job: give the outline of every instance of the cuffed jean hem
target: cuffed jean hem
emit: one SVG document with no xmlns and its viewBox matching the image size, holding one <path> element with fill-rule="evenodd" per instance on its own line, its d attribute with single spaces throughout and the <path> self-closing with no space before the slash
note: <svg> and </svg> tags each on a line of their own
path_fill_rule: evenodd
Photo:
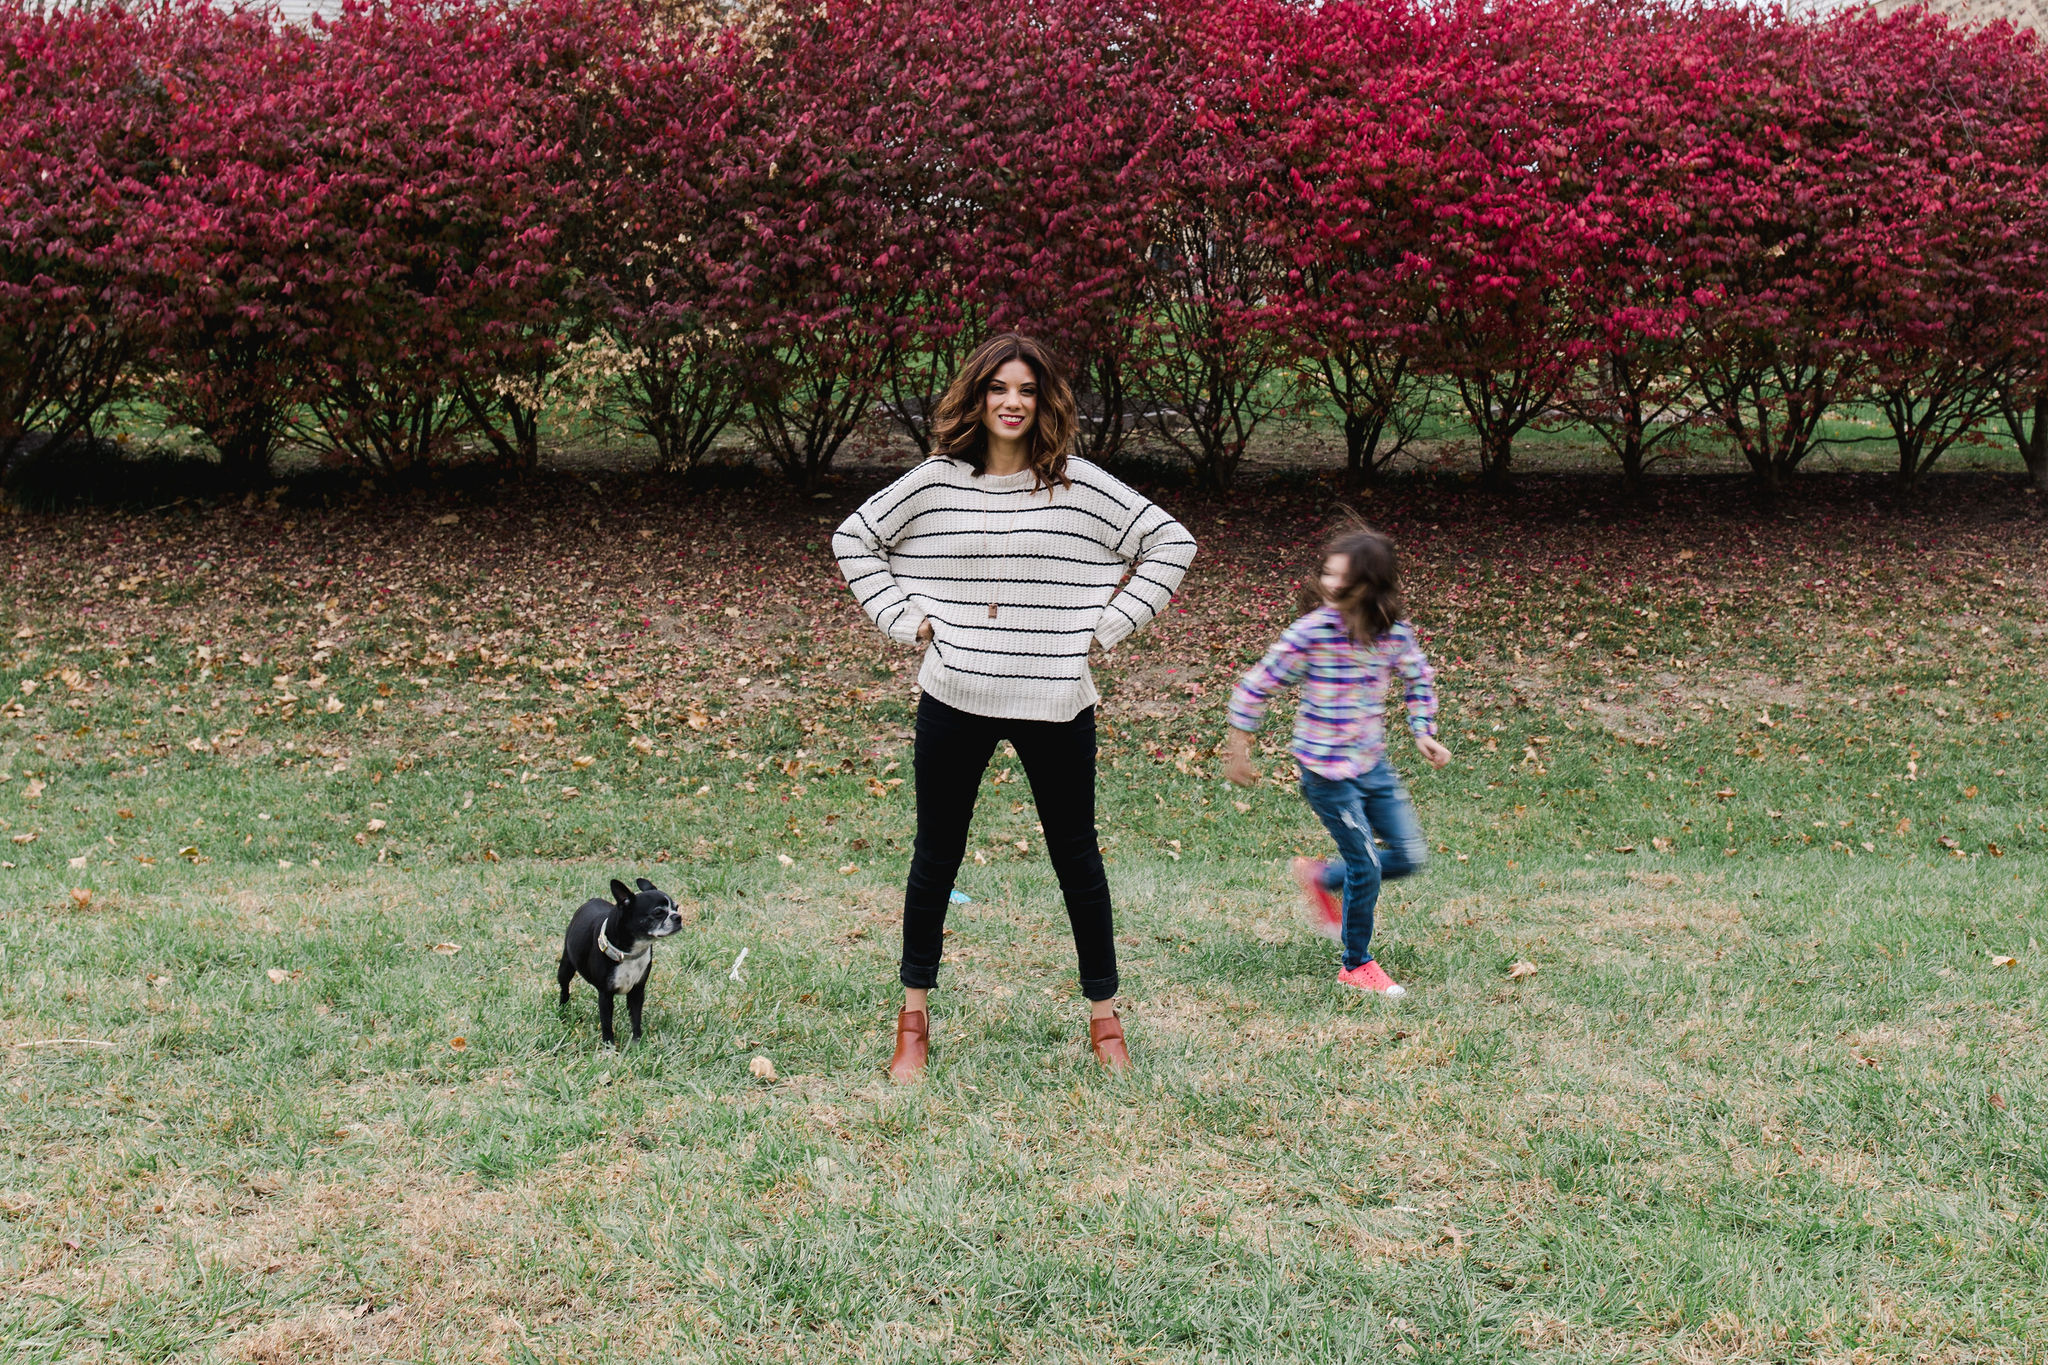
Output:
<svg viewBox="0 0 2048 1365">
<path fill-rule="evenodd" d="M 1092 1002 L 1099 1002 L 1112 999 L 1117 995 L 1120 984 L 1119 976 L 1113 976 L 1092 981 L 1084 979 L 1080 984 L 1084 996 Z"/>
</svg>

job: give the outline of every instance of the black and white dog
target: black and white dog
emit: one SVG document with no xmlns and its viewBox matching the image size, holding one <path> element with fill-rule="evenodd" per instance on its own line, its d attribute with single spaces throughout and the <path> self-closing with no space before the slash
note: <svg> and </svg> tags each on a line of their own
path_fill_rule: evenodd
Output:
<svg viewBox="0 0 2048 1365">
<path fill-rule="evenodd" d="M 614 1044 L 613 1012 L 615 995 L 626 994 L 634 1041 L 642 1037 L 642 1010 L 655 940 L 678 932 L 683 921 L 673 899 L 642 877 L 637 894 L 616 879 L 611 882 L 612 903 L 594 897 L 578 909 L 567 928 L 558 973 L 561 1006 L 568 1004 L 571 982 L 579 974 L 597 989 L 603 1041 Z"/>
</svg>

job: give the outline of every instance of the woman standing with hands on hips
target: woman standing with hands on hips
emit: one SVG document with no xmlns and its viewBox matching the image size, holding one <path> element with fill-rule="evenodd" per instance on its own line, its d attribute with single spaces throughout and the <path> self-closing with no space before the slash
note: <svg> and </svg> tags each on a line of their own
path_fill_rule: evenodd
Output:
<svg viewBox="0 0 2048 1365">
<path fill-rule="evenodd" d="M 1095 690 L 1088 666 L 1091 647 L 1111 648 L 1164 609 L 1192 560 L 1196 544 L 1179 522 L 1098 466 L 1068 454 L 1076 428 L 1074 395 L 1050 353 L 1030 337 L 1005 333 L 984 343 L 963 363 L 933 413 L 934 455 L 867 500 L 834 534 L 833 551 L 860 606 L 893 641 L 924 646 L 914 751 L 917 834 L 906 887 L 900 979 L 906 990 L 889 1075 L 900 1083 L 921 1078 L 929 1053 L 928 993 L 936 983 L 945 917 L 983 773 L 999 742 L 1011 741 L 1027 776 L 1074 934 L 1081 988 L 1091 1003 L 1090 1040 L 1096 1060 L 1119 1071 L 1130 1063 L 1114 1002 L 1118 990 L 1111 903 L 1095 825 Z"/>
</svg>

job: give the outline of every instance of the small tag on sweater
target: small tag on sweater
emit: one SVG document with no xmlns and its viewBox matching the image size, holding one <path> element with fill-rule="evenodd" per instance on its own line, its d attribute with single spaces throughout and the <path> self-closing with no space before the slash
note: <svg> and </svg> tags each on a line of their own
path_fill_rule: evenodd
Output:
<svg viewBox="0 0 2048 1365">
<path fill-rule="evenodd" d="M 997 619 L 998 615 L 998 605 L 992 602 L 989 606 L 988 613 L 989 619 Z"/>
</svg>

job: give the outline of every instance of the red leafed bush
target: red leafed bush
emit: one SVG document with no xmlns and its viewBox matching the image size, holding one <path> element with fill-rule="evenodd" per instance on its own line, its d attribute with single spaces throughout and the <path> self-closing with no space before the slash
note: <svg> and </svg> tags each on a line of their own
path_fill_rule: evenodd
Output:
<svg viewBox="0 0 2048 1365">
<path fill-rule="evenodd" d="M 551 101 L 563 27 L 507 10 L 398 4 L 348 7 L 316 32 L 232 21 L 200 70 L 207 101 L 179 124 L 180 172 L 166 178 L 153 252 L 176 287 L 176 328 L 166 342 L 164 404 L 205 429 L 228 459 L 263 465 L 271 441 L 295 415 L 297 435 L 333 455 L 389 474 L 445 453 L 463 427 L 476 426 L 506 457 L 532 459 L 543 378 L 563 310 L 562 231 L 581 205 Z"/>
<path fill-rule="evenodd" d="M 1302 83 L 1298 114 L 1276 141 L 1290 192 L 1276 202 L 1273 230 L 1286 274 L 1276 318 L 1286 330 L 1301 379 L 1315 399 L 1333 408 L 1345 438 L 1348 472 L 1354 480 L 1367 479 L 1415 439 L 1424 409 L 1424 381 L 1407 323 L 1414 304 L 1409 280 L 1431 230 L 1421 210 L 1431 73 L 1419 47 L 1420 12 L 1408 5 L 1339 2 L 1322 8 L 1310 79 Z"/>
<path fill-rule="evenodd" d="M 2002 429 L 2048 482 L 2048 67 L 2033 36 L 1910 12 L 1803 19 L 1731 3 L 1672 7 L 1641 0 L 1048 0 L 997 22 L 944 0 L 822 0 L 702 11 L 631 0 L 358 0 L 309 28 L 184 0 L 47 10 L 0 0 L 0 455 L 85 433 L 137 380 L 169 415 L 204 431 L 236 478 L 260 481 L 284 439 L 389 473 L 471 446 L 531 466 L 551 414 L 578 408 L 651 440 L 665 468 L 689 469 L 733 423 L 801 489 L 816 486 L 859 425 L 885 412 L 923 448 L 931 404 L 967 349 L 1001 328 L 1039 333 L 1074 363 L 1086 453 L 1109 457 L 1138 418 L 1209 487 L 1229 485 L 1254 435 L 1277 413 L 1317 407 L 1339 420 L 1354 475 L 1369 476 L 1447 409 L 1473 434 L 1483 474 L 1505 476 L 1522 432 L 1570 418 L 1595 430 L 1633 480 L 1678 433 L 1718 430 L 1769 488 L 1798 470 L 1844 403 L 1869 403 L 1887 420 L 1905 484 L 1954 447 Z"/>
<path fill-rule="evenodd" d="M 1884 415 L 1895 440 L 1898 482 L 1909 487 L 1947 451 L 1996 417 L 2003 393 L 2039 385 L 2048 338 L 2042 301 L 2048 278 L 2048 80 L 2032 42 L 2003 27 L 1955 33 L 1945 20 L 1921 10 L 1881 19 L 1867 13 L 1847 17 L 1829 34 L 1862 78 L 1855 103 L 1874 134 L 1874 156 L 1855 170 L 1856 222 L 1845 247 L 1864 293 L 1857 344 L 1867 359 L 1868 398 Z M 2039 481 L 2048 475 L 2030 433 L 2014 432 Z"/>
<path fill-rule="evenodd" d="M 154 56 L 158 35 L 175 29 L 181 17 L 169 9 L 135 12 L 93 5 L 46 9 L 23 0 L 0 0 L 0 474 L 31 445 L 58 447 L 93 430 L 95 421 L 120 388 L 126 369 L 148 343 L 156 319 L 137 216 L 151 182 L 167 169 L 162 142 L 165 121 L 183 94 Z"/>
<path fill-rule="evenodd" d="M 264 120 L 276 133 L 277 172 L 306 181 L 298 280 L 328 321 L 312 348 L 311 405 L 321 418 L 317 437 L 330 451 L 392 471 L 442 453 L 467 419 L 487 417 L 490 398 L 505 397 L 516 437 L 517 409 L 537 407 L 534 395 L 478 389 L 548 350 L 557 313 L 563 219 L 576 209 L 573 178 L 559 173 L 565 147 L 549 131 L 524 62 L 527 15 L 488 7 L 427 7 L 404 1 L 369 7 L 350 4 L 321 34 L 300 39 L 301 72 Z"/>
<path fill-rule="evenodd" d="M 587 335 L 578 339 L 571 365 L 585 408 L 613 411 L 623 426 L 653 442 L 661 468 L 677 473 L 695 467 L 738 413 L 747 397 L 738 334 L 745 300 L 719 287 L 726 273 L 718 240 L 735 208 L 727 190 L 734 176 L 729 153 L 749 108 L 741 87 L 757 58 L 733 34 L 635 26 L 625 32 L 603 67 L 602 95 L 592 103 L 584 164 L 592 209 L 580 258 L 588 271 L 593 300 Z"/>
<path fill-rule="evenodd" d="M 917 229 L 905 243 L 910 268 L 892 342 L 886 402 L 899 424 L 925 449 L 928 413 L 960 359 L 992 332 L 1018 328 L 1050 342 L 1072 364 L 1081 398 L 1084 452 L 1101 458 L 1115 452 L 1129 423 L 1127 384 L 1134 319 L 1141 313 L 1147 256 L 1156 236 L 1176 92 L 1180 89 L 1155 9 L 1099 0 L 1059 0 L 1034 8 L 1029 25 L 990 24 L 977 12 L 930 3 L 902 6 L 892 24 L 917 36 L 905 53 L 906 75 L 926 107 L 901 153 L 912 167 L 914 200 L 922 206 Z"/>
<path fill-rule="evenodd" d="M 181 14 L 158 33 L 159 49 L 179 76 L 173 110 L 164 123 L 165 168 L 139 212 L 139 244 L 147 272 L 160 291 L 163 318 L 146 358 L 155 397 L 174 421 L 194 426 L 216 447 L 229 481 L 247 486 L 267 481 L 274 451 L 290 425 L 294 405 L 308 390 L 304 355 L 325 321 L 300 281 L 306 186 L 268 141 L 264 115 L 279 90 L 301 77 L 305 48 L 256 13 L 226 13 L 201 5 Z"/>
</svg>

